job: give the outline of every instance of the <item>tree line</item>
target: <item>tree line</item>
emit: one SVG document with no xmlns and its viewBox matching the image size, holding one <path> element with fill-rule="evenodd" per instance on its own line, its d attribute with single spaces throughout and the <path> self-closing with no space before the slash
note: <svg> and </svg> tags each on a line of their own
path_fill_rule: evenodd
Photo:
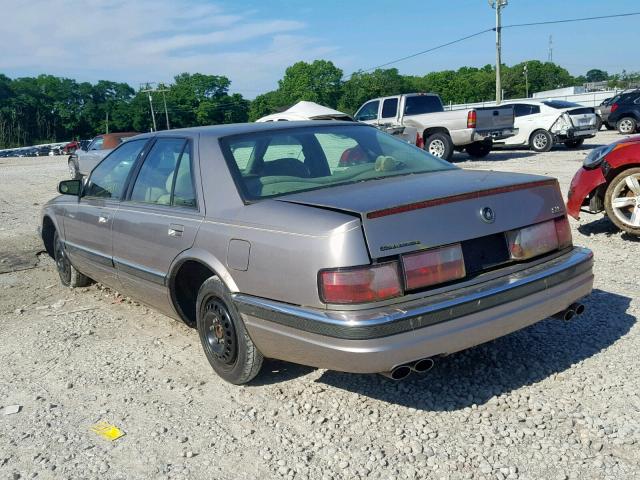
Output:
<svg viewBox="0 0 640 480">
<path fill-rule="evenodd" d="M 355 73 L 345 78 L 343 71 L 327 60 L 317 60 L 311 63 L 298 62 L 287 68 L 276 89 L 249 100 L 238 94 L 229 92 L 231 81 L 225 76 L 183 73 L 175 77 L 172 83 L 157 89 L 165 92 L 151 92 L 158 130 L 166 128 L 164 105 L 165 101 L 171 128 L 252 121 L 262 116 L 285 109 L 301 100 L 312 101 L 353 114 L 362 103 L 373 97 L 421 91 L 438 93 L 445 103 L 462 103 L 488 100 L 494 97 L 495 69 L 489 65 L 479 68 L 470 67 L 429 73 L 423 76 L 402 75 L 394 68 Z M 126 83 L 101 80 L 94 84 L 48 75 L 12 79 L 0 73 L 0 148 L 4 148 L 90 137 L 107 131 L 149 131 L 153 127 L 148 93 L 141 89 L 136 90 Z M 555 64 L 536 60 L 503 67 L 502 80 L 506 98 L 525 97 L 524 65 L 527 64 L 529 92 L 533 92 L 581 84 L 587 81 L 607 81 L 611 87 L 625 87 L 640 80 L 640 73 L 611 75 L 601 70 L 592 69 L 585 76 L 574 77 L 565 69 Z"/>
</svg>

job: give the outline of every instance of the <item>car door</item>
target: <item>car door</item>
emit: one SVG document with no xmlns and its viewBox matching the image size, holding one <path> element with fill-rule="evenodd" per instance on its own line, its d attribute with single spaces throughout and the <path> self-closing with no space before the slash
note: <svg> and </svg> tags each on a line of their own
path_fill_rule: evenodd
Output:
<svg viewBox="0 0 640 480">
<path fill-rule="evenodd" d="M 124 144 L 109 155 L 94 170 L 85 184 L 78 202 L 67 210 L 64 220 L 65 244 L 71 261 L 78 270 L 92 278 L 111 286 L 118 286 L 112 259 L 112 243 L 111 232 L 113 220 L 126 186 L 128 178 L 138 157 L 141 155 L 147 140 L 141 139 Z"/>
<path fill-rule="evenodd" d="M 169 268 L 178 254 L 192 246 L 204 215 L 203 205 L 198 200 L 194 179 L 198 177 L 195 169 L 193 140 L 179 137 L 162 137 L 156 140 L 134 173 L 126 196 L 116 214 L 113 226 L 113 256 L 119 281 L 123 287 L 123 291 L 166 313 L 171 314 L 172 309 L 166 285 Z"/>
<path fill-rule="evenodd" d="M 79 171 L 84 175 L 88 175 L 92 170 L 106 155 L 104 151 L 103 152 L 104 137 L 100 136 L 93 139 L 88 146 L 86 151 L 81 150 L 77 152 Z"/>
<path fill-rule="evenodd" d="M 505 140 L 506 145 L 523 145 L 528 144 L 529 138 L 531 134 L 537 128 L 537 119 L 539 118 L 540 108 L 538 105 L 526 104 L 513 104 L 514 114 L 514 127 L 518 129 L 518 131 L 516 135 Z"/>
<path fill-rule="evenodd" d="M 373 125 L 378 125 L 378 116 L 380 104 L 380 100 L 374 100 L 364 104 L 358 111 L 353 118 L 357 121 Z"/>
</svg>

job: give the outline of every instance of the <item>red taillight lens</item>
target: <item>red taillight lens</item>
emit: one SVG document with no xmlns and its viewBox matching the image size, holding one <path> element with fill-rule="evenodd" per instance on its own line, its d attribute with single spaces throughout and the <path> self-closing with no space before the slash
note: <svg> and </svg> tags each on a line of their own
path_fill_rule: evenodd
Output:
<svg viewBox="0 0 640 480">
<path fill-rule="evenodd" d="M 556 218 L 555 221 L 555 226 L 556 232 L 558 239 L 558 248 L 562 249 L 567 247 L 572 246 L 572 235 L 568 219 L 565 215 L 564 217 Z"/>
<path fill-rule="evenodd" d="M 468 112 L 467 123 L 467 128 L 476 128 L 477 122 L 477 112 L 474 110 L 472 110 Z"/>
<path fill-rule="evenodd" d="M 466 274 L 462 250 L 460 244 L 456 244 L 403 256 L 403 263 L 405 274 L 405 285 L 408 290 L 417 289 L 458 279 L 465 277 Z"/>
<path fill-rule="evenodd" d="M 511 258 L 515 260 L 525 260 L 560 248 L 564 248 L 572 244 L 572 239 L 569 225 L 566 217 L 562 217 L 557 219 L 533 225 L 520 229 L 507 232 L 506 233 Z"/>
<path fill-rule="evenodd" d="M 416 146 L 419 148 L 424 148 L 424 140 L 420 133 L 417 133 L 416 136 Z"/>
<path fill-rule="evenodd" d="M 324 270 L 319 273 L 319 287 L 321 300 L 326 303 L 347 304 L 372 302 L 395 297 L 402 294 L 397 261 L 383 264 L 339 270 Z"/>
<path fill-rule="evenodd" d="M 619 107 L 619 104 L 618 103 L 614 103 L 613 105 L 612 103 L 611 109 L 611 113 L 615 112 Z"/>
</svg>

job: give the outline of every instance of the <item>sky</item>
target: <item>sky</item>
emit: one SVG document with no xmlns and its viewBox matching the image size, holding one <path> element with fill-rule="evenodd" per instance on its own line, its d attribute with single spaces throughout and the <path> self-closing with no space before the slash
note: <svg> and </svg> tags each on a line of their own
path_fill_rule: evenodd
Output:
<svg viewBox="0 0 640 480">
<path fill-rule="evenodd" d="M 0 72 L 12 78 L 44 73 L 93 82 L 101 79 L 127 82 L 135 88 L 146 82 L 169 82 L 178 73 L 185 72 L 224 75 L 231 79 L 231 90 L 252 98 L 276 87 L 286 68 L 297 61 L 331 60 L 348 75 L 495 26 L 495 14 L 485 0 L 423 0 L 419 2 L 379 0 L 0 0 L 3 21 L 0 30 Z M 565 24 L 505 29 L 503 36 L 503 63 L 513 64 L 530 59 L 547 60 L 549 36 L 553 36 L 553 60 L 577 76 L 595 67 L 611 72 L 640 71 L 640 58 L 636 47 L 640 42 L 640 16 Z M 503 12 L 503 25 L 640 11 L 639 0 L 510 0 Z M 393 65 L 403 74 L 423 75 L 432 71 L 470 66 L 478 67 L 495 62 L 495 33 L 489 32 L 469 40 Z"/>
</svg>

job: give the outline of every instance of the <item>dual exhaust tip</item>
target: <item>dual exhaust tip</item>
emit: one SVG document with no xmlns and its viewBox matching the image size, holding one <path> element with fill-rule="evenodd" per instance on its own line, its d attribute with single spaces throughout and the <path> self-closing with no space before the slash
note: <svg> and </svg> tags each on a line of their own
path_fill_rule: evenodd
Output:
<svg viewBox="0 0 640 480">
<path fill-rule="evenodd" d="M 584 313 L 586 307 L 581 303 L 575 303 L 571 305 L 565 310 L 560 312 L 554 315 L 554 318 L 563 319 L 561 320 L 569 321 L 580 315 Z"/>
<path fill-rule="evenodd" d="M 431 358 L 424 358 L 411 363 L 401 365 L 394 367 L 390 372 L 383 372 L 380 374 L 395 381 L 401 380 L 407 377 L 412 373 L 418 373 L 420 374 L 425 373 L 432 369 L 434 365 L 434 360 Z"/>
<path fill-rule="evenodd" d="M 412 373 L 417 373 L 419 374 L 426 373 L 434 367 L 434 362 L 433 358 L 424 358 L 414 362 L 397 366 L 390 371 L 380 373 L 384 376 L 395 381 L 399 381 L 407 377 Z M 580 303 L 574 303 L 565 310 L 554 315 L 554 318 L 558 318 L 567 321 L 569 321 L 578 316 L 583 314 L 586 308 L 584 304 Z"/>
</svg>

